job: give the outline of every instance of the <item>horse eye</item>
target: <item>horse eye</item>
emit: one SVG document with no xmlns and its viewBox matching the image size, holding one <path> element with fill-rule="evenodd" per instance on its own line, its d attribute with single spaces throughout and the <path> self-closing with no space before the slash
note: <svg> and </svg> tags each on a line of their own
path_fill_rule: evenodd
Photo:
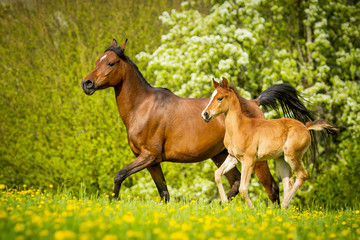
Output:
<svg viewBox="0 0 360 240">
<path fill-rule="evenodd" d="M 110 62 L 106 65 L 110 66 L 114 66 L 114 63 L 112 62 Z"/>
<path fill-rule="evenodd" d="M 223 97 L 220 97 L 216 100 L 221 101 L 223 100 Z"/>
</svg>

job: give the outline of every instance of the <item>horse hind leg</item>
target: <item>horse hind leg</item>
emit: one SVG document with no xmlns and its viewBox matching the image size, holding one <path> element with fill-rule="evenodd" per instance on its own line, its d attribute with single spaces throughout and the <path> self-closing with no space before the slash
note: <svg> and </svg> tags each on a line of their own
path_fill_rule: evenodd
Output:
<svg viewBox="0 0 360 240">
<path fill-rule="evenodd" d="M 302 155 L 303 154 L 299 154 L 296 156 L 292 157 L 288 155 L 285 154 L 285 161 L 289 164 L 291 168 L 294 172 L 296 179 L 294 184 L 291 190 L 285 195 L 284 200 L 282 206 L 283 208 L 287 208 L 289 205 L 292 198 L 295 194 L 296 192 L 303 184 L 308 177 L 308 174 L 303 166 L 302 161 L 301 163 Z"/>
<path fill-rule="evenodd" d="M 148 167 L 147 168 L 150 173 L 157 188 L 161 198 L 164 202 L 168 202 L 170 199 L 170 195 L 168 191 L 166 183 L 162 169 L 160 163 L 158 164 L 152 165 Z"/>
<path fill-rule="evenodd" d="M 284 194 L 284 198 L 289 193 L 292 188 L 294 184 L 293 176 L 292 175 L 291 168 L 287 162 L 285 161 L 283 157 L 279 157 L 281 158 L 276 159 L 276 168 L 277 174 L 281 179 L 283 184 Z"/>
<path fill-rule="evenodd" d="M 276 182 L 270 172 L 270 170 L 267 162 L 265 161 L 260 161 L 256 162 L 254 167 L 254 171 L 259 180 L 264 187 L 270 200 L 274 203 L 280 204 L 279 193 L 279 188 Z"/>
</svg>

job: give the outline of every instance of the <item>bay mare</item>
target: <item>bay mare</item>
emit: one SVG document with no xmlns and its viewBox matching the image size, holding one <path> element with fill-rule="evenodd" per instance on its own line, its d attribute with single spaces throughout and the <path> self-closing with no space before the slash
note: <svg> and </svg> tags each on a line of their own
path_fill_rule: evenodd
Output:
<svg viewBox="0 0 360 240">
<path fill-rule="evenodd" d="M 239 190 L 240 194 L 244 199 L 248 206 L 252 208 L 252 203 L 248 195 L 248 187 L 252 171 L 255 165 L 260 162 L 265 162 L 270 159 L 276 159 L 276 166 L 283 183 L 284 189 L 284 200 L 281 207 L 287 208 L 289 206 L 291 199 L 307 178 L 308 175 L 301 161 L 304 154 L 311 144 L 311 136 L 309 130 L 324 131 L 331 134 L 336 133 L 337 129 L 330 123 L 324 120 L 309 121 L 305 125 L 297 120 L 289 118 L 274 119 L 268 120 L 256 117 L 249 117 L 246 108 L 246 100 L 239 95 L 234 88 L 230 87 L 227 79 L 223 78 L 220 84 L 213 80 L 213 84 L 215 89 L 209 103 L 202 113 L 203 120 L 210 123 L 212 119 L 216 120 L 218 115 L 225 116 L 225 131 L 224 144 L 229 153 L 228 157 L 225 161 L 215 173 L 215 178 L 219 191 L 221 199 L 223 203 L 227 202 L 221 180 L 223 174 L 235 167 L 237 163 L 241 162 L 241 180 Z M 296 180 L 294 184 L 291 170 L 295 172 Z"/>
<path fill-rule="evenodd" d="M 110 46 L 100 57 L 96 62 L 95 69 L 88 74 L 82 81 L 82 88 L 86 94 L 91 95 L 98 90 L 113 87 L 115 91 L 115 96 L 119 113 L 127 131 L 129 145 L 136 158 L 117 173 L 114 182 L 114 197 L 118 198 L 122 182 L 130 175 L 146 168 L 150 173 L 163 200 L 169 201 L 169 194 L 160 163 L 164 161 L 183 163 L 190 163 L 202 161 L 210 158 L 219 168 L 228 154 L 224 147 L 223 140 L 225 132 L 224 117 L 220 117 L 208 124 L 201 119 L 201 112 L 209 102 L 208 98 L 199 99 L 178 97 L 167 89 L 153 87 L 146 81 L 137 67 L 124 53 L 126 45 L 126 41 L 119 47 L 115 39 Z M 255 165 L 254 170 L 272 202 L 279 202 L 279 187 L 271 175 L 266 162 L 260 162 Z M 230 190 L 227 195 L 228 198 L 234 197 L 238 192 L 240 180 L 240 173 L 236 167 L 225 174 L 231 186 Z M 254 117 L 265 118 L 258 105 L 261 104 L 261 99 L 246 100 L 247 109 Z M 262 95 L 265 103 L 273 104 L 277 97 L 288 94 L 291 89 L 278 89 L 282 95 L 275 91 L 264 91 Z M 296 111 L 299 107 L 295 106 L 292 110 Z"/>
</svg>

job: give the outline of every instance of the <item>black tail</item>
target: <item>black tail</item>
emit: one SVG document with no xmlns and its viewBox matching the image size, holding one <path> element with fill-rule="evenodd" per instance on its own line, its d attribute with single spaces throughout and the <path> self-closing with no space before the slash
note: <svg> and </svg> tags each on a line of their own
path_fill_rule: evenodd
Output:
<svg viewBox="0 0 360 240">
<path fill-rule="evenodd" d="M 313 121 L 314 119 L 312 111 L 308 110 L 300 100 L 301 96 L 295 88 L 288 84 L 276 84 L 278 85 L 273 85 L 268 88 L 260 94 L 257 98 L 259 104 L 263 106 L 265 110 L 272 109 L 279 113 L 279 104 L 281 108 L 285 117 L 293 118 L 298 120 L 305 124 L 309 121 Z"/>
<path fill-rule="evenodd" d="M 305 124 L 310 121 L 314 121 L 313 112 L 307 109 L 304 105 L 300 99 L 303 99 L 295 88 L 288 84 L 279 84 L 271 86 L 264 91 L 256 98 L 259 104 L 263 106 L 265 110 L 273 109 L 280 115 L 279 104 L 285 117 L 293 118 L 298 120 Z M 314 132 L 311 130 L 312 143 L 310 147 L 311 157 L 311 162 L 316 163 L 316 156 L 318 152 L 318 148 L 317 139 Z"/>
</svg>

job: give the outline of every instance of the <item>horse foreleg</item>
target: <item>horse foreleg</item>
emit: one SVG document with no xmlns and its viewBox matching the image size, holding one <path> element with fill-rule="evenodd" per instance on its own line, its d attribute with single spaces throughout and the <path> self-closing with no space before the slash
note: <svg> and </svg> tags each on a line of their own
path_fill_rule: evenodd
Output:
<svg viewBox="0 0 360 240">
<path fill-rule="evenodd" d="M 225 161 L 224 162 L 215 172 L 215 180 L 218 187 L 222 203 L 224 204 L 228 202 L 228 198 L 227 198 L 223 187 L 222 180 L 222 176 L 229 171 L 234 168 L 237 163 L 238 162 L 236 158 L 233 157 L 229 154 Z"/>
<path fill-rule="evenodd" d="M 151 175 L 155 183 L 161 198 L 163 200 L 167 203 L 170 199 L 170 197 L 165 180 L 163 172 L 161 167 L 160 164 L 156 164 L 148 167 L 147 168 Z"/>
<path fill-rule="evenodd" d="M 241 175 L 239 171 L 235 166 L 234 168 L 229 171 L 225 174 L 225 176 L 230 184 L 231 189 L 229 191 L 227 194 L 227 198 L 230 200 L 235 197 L 238 193 L 238 190 L 240 185 L 240 181 Z M 215 156 L 211 158 L 212 160 L 218 168 L 223 164 L 228 155 L 228 153 L 226 149 L 222 151 L 222 152 Z"/>
<path fill-rule="evenodd" d="M 268 196 L 272 202 L 273 203 L 278 202 L 276 203 L 280 204 L 279 193 L 279 188 L 276 182 L 270 172 L 270 170 L 266 161 L 260 161 L 255 163 L 254 171 L 262 185 L 263 185 L 268 195 Z"/>
<path fill-rule="evenodd" d="M 242 167 L 241 174 L 241 178 L 239 192 L 249 207 L 251 208 L 254 206 L 253 205 L 248 195 L 248 190 L 251 174 L 254 168 L 255 162 L 255 160 L 251 158 L 243 157 L 241 161 Z"/>
<path fill-rule="evenodd" d="M 156 157 L 148 151 L 144 149 L 141 153 L 137 158 L 118 172 L 114 179 L 114 197 L 116 200 L 119 196 L 119 194 L 122 182 L 129 176 L 132 174 L 137 172 L 155 163 Z"/>
</svg>

